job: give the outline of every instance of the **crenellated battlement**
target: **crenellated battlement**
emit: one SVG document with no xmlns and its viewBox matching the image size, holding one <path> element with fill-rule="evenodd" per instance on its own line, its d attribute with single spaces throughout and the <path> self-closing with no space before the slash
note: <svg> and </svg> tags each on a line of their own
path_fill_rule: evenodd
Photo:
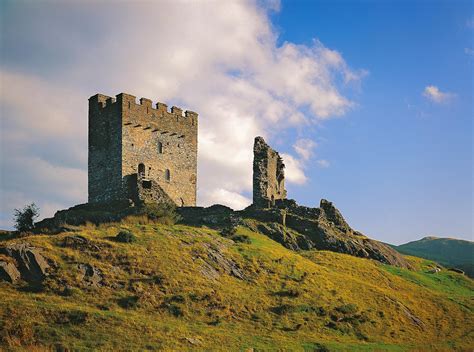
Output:
<svg viewBox="0 0 474 352">
<path fill-rule="evenodd" d="M 173 116 L 179 119 L 176 121 L 189 122 L 193 125 L 197 124 L 198 115 L 196 112 L 188 110 L 184 110 L 178 107 L 173 106 L 169 109 L 167 104 L 161 102 L 157 102 L 153 106 L 153 100 L 141 97 L 138 102 L 136 97 L 132 95 L 124 93 L 119 93 L 115 98 L 101 94 L 97 94 L 89 98 L 89 109 L 105 110 L 113 108 L 120 107 L 123 109 L 134 110 L 146 116 L 155 117 L 169 117 Z"/>
<path fill-rule="evenodd" d="M 89 184 L 89 202 L 98 202 L 116 199 L 131 198 L 131 189 L 126 181 L 131 177 L 139 175 L 155 182 L 172 200 L 176 205 L 194 206 L 196 202 L 197 158 L 198 136 L 198 115 L 195 111 L 184 110 L 176 106 L 170 107 L 166 104 L 143 97 L 139 99 L 131 94 L 120 93 L 113 97 L 101 94 L 97 94 L 89 98 L 89 166 L 88 170 Z M 150 184 L 141 184 L 147 191 L 156 192 L 149 188 Z"/>
</svg>

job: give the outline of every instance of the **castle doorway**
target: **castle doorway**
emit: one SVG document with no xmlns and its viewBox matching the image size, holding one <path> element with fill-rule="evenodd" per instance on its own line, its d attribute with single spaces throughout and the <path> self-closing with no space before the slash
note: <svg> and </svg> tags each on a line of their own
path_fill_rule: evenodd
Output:
<svg viewBox="0 0 474 352">
<path fill-rule="evenodd" d="M 138 175 L 141 177 L 145 177 L 145 165 L 142 163 L 141 162 L 138 166 Z"/>
</svg>

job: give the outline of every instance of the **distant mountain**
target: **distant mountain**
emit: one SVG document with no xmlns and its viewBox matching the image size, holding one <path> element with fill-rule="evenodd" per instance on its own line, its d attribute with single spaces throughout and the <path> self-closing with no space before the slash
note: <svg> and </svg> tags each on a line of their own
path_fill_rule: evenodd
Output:
<svg viewBox="0 0 474 352">
<path fill-rule="evenodd" d="M 420 257 L 436 261 L 445 266 L 458 268 L 464 271 L 469 277 L 474 278 L 474 243 L 470 241 L 448 238 L 425 237 L 420 240 L 414 241 L 398 246 L 391 246 L 401 253 Z"/>
</svg>

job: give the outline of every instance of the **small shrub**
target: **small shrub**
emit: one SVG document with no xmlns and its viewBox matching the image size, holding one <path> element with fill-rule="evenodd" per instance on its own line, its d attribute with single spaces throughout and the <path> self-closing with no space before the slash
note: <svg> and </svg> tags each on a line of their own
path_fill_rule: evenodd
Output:
<svg viewBox="0 0 474 352">
<path fill-rule="evenodd" d="M 121 230 L 117 235 L 114 239 L 118 242 L 125 243 L 132 243 L 137 241 L 136 237 L 134 234 L 127 230 Z"/>
<path fill-rule="evenodd" d="M 330 352 L 329 348 L 322 344 L 318 343 L 317 342 L 314 346 L 314 347 L 313 351 L 316 352 Z"/>
<path fill-rule="evenodd" d="M 223 228 L 220 233 L 222 236 L 231 238 L 232 237 L 236 236 L 237 228 L 238 227 L 232 226 L 228 226 L 224 228 Z"/>
<path fill-rule="evenodd" d="M 328 314 L 325 308 L 323 307 L 319 307 L 315 308 L 315 311 L 318 316 L 324 316 Z"/>
<path fill-rule="evenodd" d="M 21 209 L 15 209 L 13 218 L 14 222 L 14 226 L 18 232 L 23 232 L 30 231 L 34 229 L 34 222 L 39 216 L 39 208 L 34 204 L 36 203 L 32 203 Z"/>
<path fill-rule="evenodd" d="M 124 297 L 118 300 L 118 302 L 119 306 L 125 309 L 132 309 L 137 307 L 138 306 L 139 298 L 138 296 L 127 296 L 129 297 Z"/>
<path fill-rule="evenodd" d="M 346 304 L 335 308 L 336 311 L 343 314 L 353 314 L 357 313 L 358 309 L 357 305 L 353 304 Z"/>
<path fill-rule="evenodd" d="M 80 325 L 86 323 L 90 317 L 89 318 L 89 313 L 81 311 L 75 310 L 71 311 L 62 311 L 57 313 L 54 317 L 54 322 L 57 324 L 61 324 L 61 325 L 65 324 Z"/>
<path fill-rule="evenodd" d="M 182 317 L 184 316 L 184 312 L 182 308 L 179 306 L 175 304 L 172 304 L 168 306 L 168 309 L 171 314 L 176 317 Z"/>
<path fill-rule="evenodd" d="M 244 234 L 236 234 L 230 237 L 233 241 L 247 244 L 251 244 L 251 240 L 249 236 Z"/>
<path fill-rule="evenodd" d="M 70 286 L 65 286 L 60 294 L 63 296 L 68 297 L 73 297 L 80 296 L 81 294 L 81 290 L 77 288 Z"/>
<path fill-rule="evenodd" d="M 292 298 L 297 297 L 301 294 L 300 293 L 298 290 L 294 289 L 285 289 L 287 290 L 282 290 L 275 293 L 275 295 L 283 297 L 288 297 Z"/>
<path fill-rule="evenodd" d="M 175 206 L 167 203 L 150 203 L 144 205 L 141 210 L 140 213 L 147 216 L 149 220 L 150 220 L 167 225 L 173 225 L 182 218 L 177 214 Z"/>
<path fill-rule="evenodd" d="M 291 305 L 287 304 L 281 304 L 283 305 L 276 306 L 271 308 L 270 310 L 274 313 L 278 315 L 283 315 L 288 314 L 294 311 L 295 307 Z"/>
</svg>

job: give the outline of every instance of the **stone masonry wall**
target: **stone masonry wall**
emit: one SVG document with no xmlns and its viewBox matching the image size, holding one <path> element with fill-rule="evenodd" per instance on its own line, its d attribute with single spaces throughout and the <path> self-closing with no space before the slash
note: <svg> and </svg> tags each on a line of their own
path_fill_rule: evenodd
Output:
<svg viewBox="0 0 474 352">
<path fill-rule="evenodd" d="M 197 141 L 198 115 L 191 111 L 186 111 L 184 115 L 182 110 L 173 106 L 169 112 L 165 104 L 159 103 L 154 108 L 150 99 L 141 98 L 138 105 L 134 96 L 122 93 L 116 96 L 116 99 L 109 98 L 108 103 L 105 107 L 119 113 L 120 125 L 114 124 L 115 128 L 120 131 L 120 141 L 119 154 L 115 150 L 115 146 L 111 147 L 114 151 L 113 155 L 119 155 L 119 162 L 112 161 L 118 166 L 121 183 L 122 196 L 129 197 L 129 176 L 138 174 L 141 170 L 139 165 L 142 164 L 143 172 L 142 179 L 149 179 L 157 183 L 178 206 L 195 206 L 196 202 L 197 167 Z M 109 179 L 100 179 L 98 183 L 102 185 Z M 105 135 L 106 131 L 100 133 Z"/>
<path fill-rule="evenodd" d="M 111 98 L 100 94 L 92 96 L 89 100 L 89 134 L 88 138 L 89 142 L 88 155 L 88 199 L 89 203 L 98 202 L 104 202 L 116 199 L 122 198 L 122 179 L 121 170 L 122 166 L 121 155 L 121 136 L 122 132 L 121 123 L 121 114 L 118 105 L 107 104 L 106 100 Z"/>
<path fill-rule="evenodd" d="M 277 152 L 268 146 L 262 137 L 256 137 L 254 143 L 253 179 L 253 204 L 260 207 L 269 207 L 275 205 L 275 200 L 285 199 L 287 194 L 284 184 L 284 163 L 278 152 Z"/>
</svg>

